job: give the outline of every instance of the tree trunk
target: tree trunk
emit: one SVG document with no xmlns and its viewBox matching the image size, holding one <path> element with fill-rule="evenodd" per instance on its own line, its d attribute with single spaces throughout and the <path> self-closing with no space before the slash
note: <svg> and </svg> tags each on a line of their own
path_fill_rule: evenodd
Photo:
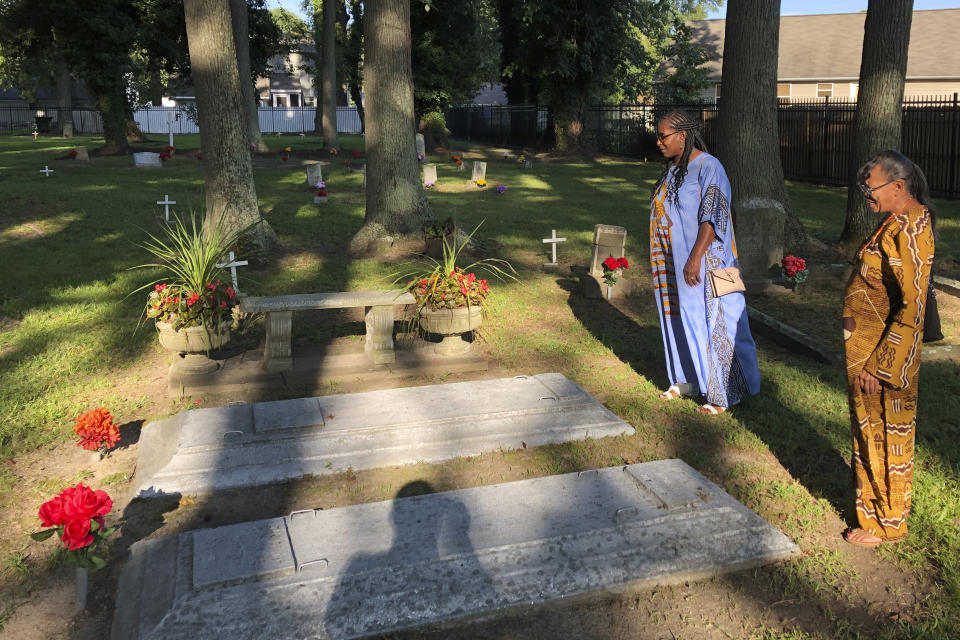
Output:
<svg viewBox="0 0 960 640">
<path fill-rule="evenodd" d="M 857 186 L 856 175 L 860 166 L 880 152 L 889 149 L 901 149 L 902 108 L 913 5 L 913 0 L 869 0 L 865 21 L 857 107 L 853 123 L 845 226 L 839 241 L 847 245 L 859 245 L 879 222 L 877 215 L 872 213 Z"/>
<path fill-rule="evenodd" d="M 108 152 L 125 153 L 129 150 L 127 138 L 127 121 L 128 106 L 125 89 L 121 81 L 112 81 L 105 76 L 101 81 L 91 82 L 88 78 L 86 83 L 96 97 L 101 116 L 104 134 L 105 147 Z"/>
<path fill-rule="evenodd" d="M 336 0 L 323 0 L 323 34 L 322 57 L 323 62 L 322 85 L 322 127 L 325 149 L 340 148 L 337 134 L 336 77 L 336 23 L 337 17 Z"/>
<path fill-rule="evenodd" d="M 350 89 L 350 95 L 351 99 L 355 104 L 359 120 L 360 120 L 360 130 L 361 134 L 365 133 L 365 112 L 363 103 L 362 88 L 360 85 L 351 84 Z"/>
<path fill-rule="evenodd" d="M 410 0 L 368 0 L 365 7 L 364 25 L 365 41 L 365 81 L 367 99 L 366 144 L 367 155 L 366 176 L 367 181 L 365 223 L 351 243 L 351 251 L 364 251 L 370 242 L 393 233 L 408 233 L 419 229 L 432 215 L 421 185 L 416 153 L 413 90 L 411 60 Z"/>
<path fill-rule="evenodd" d="M 249 37 L 248 8 L 245 0 L 230 0 L 231 19 L 234 39 L 237 53 L 237 63 L 245 117 L 245 127 L 248 145 L 260 152 L 270 152 L 269 148 L 263 140 L 259 125 L 258 103 L 254 95 L 254 86 L 251 71 L 249 51 Z"/>
<path fill-rule="evenodd" d="M 802 251 L 806 243 L 806 232 L 792 211 L 784 180 L 779 148 L 776 93 L 780 11 L 779 3 L 766 0 L 729 0 L 726 18 L 722 75 L 723 96 L 720 103 L 718 145 L 715 153 L 724 166 L 732 186 L 732 210 L 736 218 L 737 244 L 741 265 L 748 279 L 766 277 L 779 261 L 784 249 Z M 769 233 L 769 229 L 780 229 L 780 233 Z"/>
<path fill-rule="evenodd" d="M 185 0 L 184 4 L 192 82 L 196 93 L 201 145 L 204 156 L 205 192 L 205 227 L 209 227 L 221 219 L 227 231 L 251 229 L 250 239 L 261 250 L 268 248 L 268 229 L 260 215 L 253 177 L 252 162 L 247 141 L 243 100 L 233 35 L 229 0 Z"/>
<path fill-rule="evenodd" d="M 57 62 L 56 80 L 58 119 L 61 135 L 73 135 L 72 90 L 72 75 L 64 62 Z"/>
</svg>

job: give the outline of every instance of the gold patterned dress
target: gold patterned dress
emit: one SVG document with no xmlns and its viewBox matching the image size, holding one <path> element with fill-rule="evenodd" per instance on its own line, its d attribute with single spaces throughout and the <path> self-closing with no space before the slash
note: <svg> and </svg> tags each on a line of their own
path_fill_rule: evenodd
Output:
<svg viewBox="0 0 960 640">
<path fill-rule="evenodd" d="M 843 312 L 843 326 L 853 441 L 852 466 L 856 483 L 856 511 L 859 527 L 884 540 L 897 540 L 907 535 L 906 520 L 910 510 L 918 391 L 918 378 L 923 332 L 924 311 L 935 247 L 929 212 L 921 206 L 901 214 L 890 214 L 861 249 L 856 267 L 846 288 Z M 880 380 L 880 393 L 863 395 L 857 378 L 863 369 Z"/>
</svg>

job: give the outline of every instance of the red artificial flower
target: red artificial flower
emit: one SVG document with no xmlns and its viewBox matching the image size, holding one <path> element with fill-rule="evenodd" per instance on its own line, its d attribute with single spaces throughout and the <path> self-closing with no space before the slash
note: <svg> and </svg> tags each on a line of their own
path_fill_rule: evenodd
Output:
<svg viewBox="0 0 960 640">
<path fill-rule="evenodd" d="M 197 153 L 197 156 L 196 156 L 198 160 L 203 160 L 203 154 L 201 153 Z"/>
<path fill-rule="evenodd" d="M 618 260 L 611 256 L 603 261 L 602 265 L 606 268 L 610 270 L 616 270 L 620 268 L 620 264 Z"/>
<path fill-rule="evenodd" d="M 231 287 L 226 287 L 226 292 L 228 296 L 228 298 L 233 299 L 236 295 L 236 294 L 235 290 Z"/>
<path fill-rule="evenodd" d="M 195 292 L 191 292 L 190 297 L 186 301 L 187 306 L 190 307 L 194 305 L 200 298 L 199 294 Z"/>
<path fill-rule="evenodd" d="M 469 283 L 473 283 L 476 279 L 475 273 L 472 272 L 467 275 L 467 280 Z"/>
<path fill-rule="evenodd" d="M 360 152 L 356 150 L 352 151 L 352 155 L 355 159 L 356 158 L 360 157 Z"/>
<path fill-rule="evenodd" d="M 161 292 L 166 289 L 168 285 L 165 283 L 161 283 L 163 284 L 156 284 L 154 288 L 156 292 Z"/>
<path fill-rule="evenodd" d="M 343 162 L 344 166 L 345 166 L 349 167 L 350 163 L 350 161 L 348 160 L 344 160 Z"/>
<path fill-rule="evenodd" d="M 629 268 L 629 264 L 628 260 L 624 257 L 620 257 L 618 261 L 620 268 L 625 269 Z"/>
<path fill-rule="evenodd" d="M 101 490 L 95 491 L 81 483 L 75 486 L 64 489 L 59 496 L 62 500 L 62 508 L 67 520 L 73 520 L 82 519 L 89 520 L 94 517 L 107 515 L 112 508 L 112 501 L 106 492 Z"/>
<path fill-rule="evenodd" d="M 79 519 L 71 520 L 66 523 L 63 530 L 62 539 L 68 551 L 81 549 L 88 546 L 93 543 L 94 537 L 90 530 L 91 526 L 89 517 L 81 520 Z"/>
<path fill-rule="evenodd" d="M 74 429 L 75 434 L 80 438 L 79 443 L 82 448 L 95 451 L 104 445 L 109 450 L 120 440 L 119 428 L 113 423 L 113 417 L 107 409 L 101 407 L 78 416 Z"/>
<path fill-rule="evenodd" d="M 162 160 L 167 160 L 171 158 L 171 156 L 168 152 L 164 152 L 159 154 L 159 158 Z"/>
<path fill-rule="evenodd" d="M 215 290 L 216 287 L 217 286 L 212 283 L 206 283 L 206 287 L 210 290 L 212 291 Z"/>
<path fill-rule="evenodd" d="M 225 301 L 221 301 L 219 306 L 221 307 L 219 308 L 223 308 L 227 307 L 227 303 Z"/>
<path fill-rule="evenodd" d="M 281 157 L 282 161 L 287 161 L 289 157 L 288 155 L 284 155 Z"/>
<path fill-rule="evenodd" d="M 320 197 L 327 197 L 327 192 L 323 189 L 319 190 L 318 189 L 317 196 Z"/>
<path fill-rule="evenodd" d="M 69 152 L 69 156 L 72 157 L 76 157 L 77 153 L 77 151 L 76 150 L 72 150 Z"/>
<path fill-rule="evenodd" d="M 44 527 L 58 526 L 66 523 L 67 518 L 63 510 L 62 497 L 58 495 L 52 499 L 42 504 L 39 509 L 38 515 Z"/>
<path fill-rule="evenodd" d="M 458 166 L 461 165 L 462 165 L 462 160 L 461 160 L 458 158 L 455 162 Z"/>
<path fill-rule="evenodd" d="M 171 152 L 175 150 L 175 147 L 171 146 L 172 145 L 168 145 L 164 147 L 167 152 Z"/>
</svg>

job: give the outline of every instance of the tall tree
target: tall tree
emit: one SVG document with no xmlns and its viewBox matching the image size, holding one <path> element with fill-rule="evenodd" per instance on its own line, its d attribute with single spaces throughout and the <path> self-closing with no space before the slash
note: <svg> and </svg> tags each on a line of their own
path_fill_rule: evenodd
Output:
<svg viewBox="0 0 960 640">
<path fill-rule="evenodd" d="M 57 104 L 58 114 L 58 123 L 60 128 L 61 134 L 72 134 L 73 128 L 73 114 L 72 93 L 73 81 L 71 72 L 64 62 L 61 60 L 57 62 L 56 69 Z"/>
<path fill-rule="evenodd" d="M 879 152 L 888 149 L 899 149 L 901 143 L 902 107 L 914 0 L 869 0 L 865 21 L 857 106 L 854 119 L 845 225 L 840 238 L 841 242 L 850 245 L 857 245 L 875 228 L 878 221 L 875 214 L 870 211 L 856 184 L 856 174 L 860 166 Z"/>
<path fill-rule="evenodd" d="M 232 26 L 229 0 L 184 0 L 185 18 L 193 82 L 197 99 L 201 144 L 204 154 L 206 226 L 221 219 L 228 229 L 237 230 L 252 228 L 251 239 L 261 250 L 268 246 L 268 228 L 260 216 L 253 176 L 251 156 L 248 149 L 242 93 Z"/>
<path fill-rule="evenodd" d="M 237 58 L 237 65 L 239 76 L 245 120 L 245 130 L 248 145 L 260 152 L 270 152 L 269 148 L 263 140 L 259 125 L 259 101 L 254 94 L 254 80 L 251 74 L 248 9 L 246 0 L 230 0 L 231 23 Z"/>
<path fill-rule="evenodd" d="M 730 0 L 727 8 L 722 69 L 722 96 L 720 106 L 717 155 L 724 165 L 732 186 L 732 208 L 737 221 L 738 245 L 742 266 L 749 277 L 763 277 L 771 262 L 778 262 L 785 246 L 794 249 L 802 248 L 806 240 L 805 231 L 792 212 L 780 160 L 776 91 L 780 12 L 778 3 L 767 0 Z"/>
<path fill-rule="evenodd" d="M 663 51 L 664 66 L 666 71 L 661 82 L 655 85 L 656 102 L 667 104 L 689 104 L 701 102 L 702 90 L 711 85 L 707 70 L 703 65 L 710 61 L 710 56 L 702 46 L 692 42 L 692 29 L 685 21 L 678 19 L 673 28 L 673 38 Z"/>
<path fill-rule="evenodd" d="M 361 127 L 361 133 L 365 132 L 365 114 L 363 100 L 363 0 L 349 0 L 349 22 L 345 27 L 344 54 L 344 80 L 348 83 L 349 94 L 356 107 Z"/>
<path fill-rule="evenodd" d="M 410 0 L 366 0 L 364 24 L 366 50 L 365 81 L 367 102 L 366 143 L 367 156 L 366 175 L 367 184 L 365 222 L 350 244 L 352 252 L 363 251 L 375 240 L 394 233 L 407 233 L 417 229 L 432 216 L 421 185 L 415 145 L 413 90 L 411 62 Z"/>
<path fill-rule="evenodd" d="M 337 75 L 336 39 L 337 33 L 337 5 L 343 5 L 342 0 L 323 0 L 322 79 L 322 124 L 323 144 L 325 149 L 339 149 L 339 142 L 337 134 L 337 107 L 336 103 Z"/>
</svg>

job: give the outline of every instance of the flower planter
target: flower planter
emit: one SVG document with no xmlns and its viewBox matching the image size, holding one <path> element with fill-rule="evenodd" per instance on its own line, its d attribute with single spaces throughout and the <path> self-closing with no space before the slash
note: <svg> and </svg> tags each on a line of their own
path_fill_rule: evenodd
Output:
<svg viewBox="0 0 960 640">
<path fill-rule="evenodd" d="M 443 337 L 442 341 L 434 348 L 437 354 L 446 356 L 463 354 L 469 352 L 471 344 L 464 339 L 463 335 L 480 327 L 482 323 L 482 307 L 475 306 L 433 311 L 426 307 L 420 309 L 420 326 L 426 331 Z"/>
<path fill-rule="evenodd" d="M 183 374 L 199 374 L 210 373 L 217 370 L 218 364 L 207 356 L 207 352 L 213 349 L 217 349 L 228 342 L 230 338 L 230 321 L 224 321 L 219 328 L 201 326 L 182 328 L 176 331 L 170 322 L 156 322 L 160 343 L 165 349 L 183 354 L 171 367 L 171 372 Z"/>
</svg>

